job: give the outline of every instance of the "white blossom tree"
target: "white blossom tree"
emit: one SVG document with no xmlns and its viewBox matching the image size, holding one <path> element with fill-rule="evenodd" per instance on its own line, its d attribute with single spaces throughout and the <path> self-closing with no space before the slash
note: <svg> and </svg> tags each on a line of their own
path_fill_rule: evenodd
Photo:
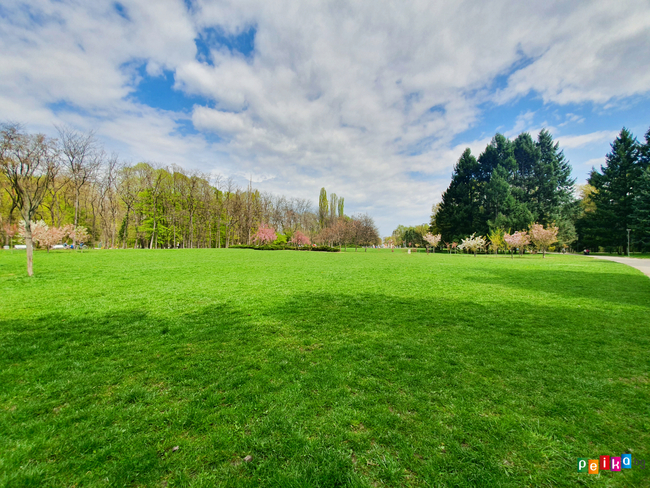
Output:
<svg viewBox="0 0 650 488">
<path fill-rule="evenodd" d="M 435 249 L 438 244 L 440 243 L 441 239 L 441 234 L 433 235 L 431 233 L 427 233 L 423 238 L 431 247 L 434 253 L 435 253 Z"/>
<path fill-rule="evenodd" d="M 470 236 L 469 238 L 463 239 L 461 243 L 458 248 L 462 250 L 467 250 L 471 252 L 476 256 L 478 250 L 484 248 L 486 244 L 486 240 L 481 236 L 475 236 L 475 233 Z"/>
</svg>

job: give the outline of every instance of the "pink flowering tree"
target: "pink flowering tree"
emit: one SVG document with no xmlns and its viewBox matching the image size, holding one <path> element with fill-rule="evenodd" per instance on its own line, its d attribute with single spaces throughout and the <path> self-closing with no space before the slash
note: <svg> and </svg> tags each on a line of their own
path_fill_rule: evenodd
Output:
<svg viewBox="0 0 650 488">
<path fill-rule="evenodd" d="M 5 224 L 3 228 L 4 231 L 6 235 L 8 244 L 11 246 L 13 243 L 13 238 L 18 232 L 18 226 L 15 224 Z"/>
<path fill-rule="evenodd" d="M 511 258 L 513 258 L 513 249 L 519 249 L 520 256 L 523 253 L 524 247 L 530 243 L 530 238 L 526 231 L 519 231 L 512 234 L 505 233 L 503 237 L 506 247 L 510 250 L 511 254 Z"/>
<path fill-rule="evenodd" d="M 37 222 L 31 221 L 31 226 L 30 224 L 32 234 L 31 239 L 35 242 L 40 245 L 45 238 L 49 228 L 47 224 L 42 220 Z M 19 224 L 19 229 L 18 233 L 22 238 L 26 238 L 25 221 L 21 220 Z"/>
<path fill-rule="evenodd" d="M 44 236 L 39 243 L 45 246 L 48 252 L 54 245 L 61 243 L 64 238 L 68 237 L 69 231 L 64 227 L 50 227 L 47 231 Z"/>
<path fill-rule="evenodd" d="M 537 249 L 541 249 L 543 253 L 543 258 L 545 258 L 545 253 L 550 245 L 557 241 L 558 228 L 554 225 L 550 225 L 546 228 L 540 224 L 536 223 L 531 225 L 529 233 L 530 233 L 530 239 Z"/>
<path fill-rule="evenodd" d="M 441 234 L 433 235 L 431 233 L 427 233 L 423 238 L 431 247 L 432 248 L 434 253 L 435 253 L 435 247 L 440 243 L 441 239 Z"/>
<path fill-rule="evenodd" d="M 261 224 L 257 232 L 253 235 L 253 240 L 261 245 L 263 245 L 274 241 L 278 238 L 274 228 L 266 225 L 267 224 Z"/>
<path fill-rule="evenodd" d="M 309 245 L 311 244 L 309 237 L 304 234 L 300 231 L 296 231 L 293 235 L 290 241 L 290 243 L 295 245 L 296 247 L 300 246 Z"/>
</svg>

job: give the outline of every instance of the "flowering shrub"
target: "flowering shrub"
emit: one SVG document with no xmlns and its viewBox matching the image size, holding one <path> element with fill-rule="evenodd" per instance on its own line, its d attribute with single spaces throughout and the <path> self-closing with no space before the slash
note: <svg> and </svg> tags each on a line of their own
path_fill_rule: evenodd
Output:
<svg viewBox="0 0 650 488">
<path fill-rule="evenodd" d="M 31 237 L 33 241 L 40 245 L 41 241 L 44 240 L 49 228 L 46 223 L 42 220 L 37 222 L 31 221 L 30 227 L 31 229 Z M 19 227 L 18 233 L 23 239 L 26 237 L 25 222 L 24 220 L 20 220 Z"/>
<path fill-rule="evenodd" d="M 435 253 L 435 248 L 439 243 L 441 240 L 441 234 L 433 235 L 431 233 L 427 233 L 423 238 L 433 249 Z"/>
<path fill-rule="evenodd" d="M 274 228 L 266 225 L 267 224 L 261 224 L 256 234 L 253 236 L 253 240 L 263 245 L 274 241 L 278 238 Z"/>
<path fill-rule="evenodd" d="M 458 247 L 458 249 L 467 250 L 474 253 L 475 257 L 478 250 L 484 248 L 486 244 L 486 240 L 481 236 L 476 236 L 475 238 L 475 233 L 466 239 L 463 239 L 461 244 Z"/>
<path fill-rule="evenodd" d="M 511 257 L 513 257 L 512 252 L 515 248 L 519 249 L 519 253 L 523 254 L 524 247 L 530 243 L 530 238 L 526 231 L 518 231 L 511 235 L 506 232 L 503 237 L 505 243 L 507 247 L 511 252 Z"/>
<path fill-rule="evenodd" d="M 310 245 L 311 243 L 309 238 L 304 234 L 300 231 L 296 231 L 292 237 L 290 241 L 290 243 L 295 245 L 297 246 Z"/>
<path fill-rule="evenodd" d="M 558 227 L 549 225 L 546 229 L 542 225 L 537 223 L 530 226 L 530 239 L 537 248 L 542 250 L 544 259 L 547 248 L 557 240 Z"/>
</svg>

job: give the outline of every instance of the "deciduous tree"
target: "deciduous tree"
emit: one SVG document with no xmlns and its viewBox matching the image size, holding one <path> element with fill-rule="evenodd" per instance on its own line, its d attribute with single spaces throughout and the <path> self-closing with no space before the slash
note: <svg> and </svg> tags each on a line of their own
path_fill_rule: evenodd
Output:
<svg viewBox="0 0 650 488">
<path fill-rule="evenodd" d="M 254 236 L 253 239 L 256 242 L 263 245 L 274 241 L 278 238 L 274 228 L 266 225 L 267 224 L 261 224 Z"/>
<path fill-rule="evenodd" d="M 33 249 L 31 223 L 34 216 L 45 196 L 48 188 L 56 176 L 60 163 L 58 150 L 54 142 L 41 134 L 26 134 L 19 125 L 2 125 L 0 147 L 0 170 L 13 189 L 12 197 L 15 205 L 19 210 L 25 223 L 25 237 L 27 260 L 27 272 L 29 276 L 33 276 Z"/>
<path fill-rule="evenodd" d="M 467 250 L 474 253 L 475 258 L 478 250 L 484 248 L 486 244 L 486 240 L 481 236 L 476 236 L 473 233 L 469 238 L 463 239 L 461 243 L 458 247 L 458 249 Z"/>
<path fill-rule="evenodd" d="M 511 253 L 511 258 L 513 258 L 513 255 L 512 251 L 518 248 L 520 256 L 522 254 L 526 245 L 530 244 L 530 238 L 526 231 L 519 231 L 512 234 L 505 233 L 503 237 L 507 247 Z"/>
<path fill-rule="evenodd" d="M 531 242 L 534 244 L 537 249 L 541 249 L 543 253 L 544 259 L 546 251 L 550 245 L 557 241 L 558 229 L 555 225 L 550 225 L 545 229 L 543 225 L 536 223 L 531 225 L 529 233 Z"/>
</svg>

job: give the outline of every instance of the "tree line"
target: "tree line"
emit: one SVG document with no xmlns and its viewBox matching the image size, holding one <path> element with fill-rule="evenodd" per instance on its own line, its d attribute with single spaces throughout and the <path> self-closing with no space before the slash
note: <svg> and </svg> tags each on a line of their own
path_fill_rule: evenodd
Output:
<svg viewBox="0 0 650 488">
<path fill-rule="evenodd" d="M 255 189 L 251 182 L 242 187 L 232 178 L 148 162 L 132 164 L 121 161 L 116 154 L 107 154 L 92 132 L 82 133 L 63 126 L 57 127 L 59 138 L 53 139 L 40 134 L 29 134 L 18 124 L 3 124 L 0 152 L 0 224 L 6 246 L 17 233 L 19 222 L 25 222 L 22 232 L 31 247 L 31 223 L 41 221 L 52 227 L 63 228 L 68 224 L 74 229 L 86 228 L 88 243 L 108 248 L 219 248 L 239 244 L 251 244 L 257 229 L 262 225 L 271 226 L 278 232 L 278 242 L 287 242 L 298 229 L 315 242 L 360 245 L 374 243 L 377 232 L 371 217 L 367 215 L 345 216 L 344 200 L 332 193 L 328 201 L 325 189 L 320 192 L 325 199 L 316 211 L 308 199 L 273 194 Z M 330 230 L 344 227 L 364 230 L 342 232 Z"/>
<path fill-rule="evenodd" d="M 576 186 L 571 174 L 572 167 L 548 130 L 542 130 L 534 140 L 529 133 L 522 133 L 512 141 L 498 133 L 477 159 L 469 148 L 464 151 L 454 168 L 450 185 L 443 194 L 441 202 L 433 207 L 429 231 L 441 234 L 444 243 L 457 243 L 470 234 L 498 237 L 510 232 L 530 229 L 533 224 L 557 227 L 556 243 L 560 248 L 591 248 L 622 253 L 626 247 L 629 228 L 633 250 L 647 251 L 650 247 L 650 173 L 648 169 L 650 149 L 650 129 L 642 145 L 625 127 L 612 144 L 604 165 L 598 170 L 592 169 L 587 185 Z M 409 240 L 415 242 L 424 234 L 423 228 L 410 228 Z M 393 234 L 394 238 L 406 232 L 399 228 Z"/>
</svg>

